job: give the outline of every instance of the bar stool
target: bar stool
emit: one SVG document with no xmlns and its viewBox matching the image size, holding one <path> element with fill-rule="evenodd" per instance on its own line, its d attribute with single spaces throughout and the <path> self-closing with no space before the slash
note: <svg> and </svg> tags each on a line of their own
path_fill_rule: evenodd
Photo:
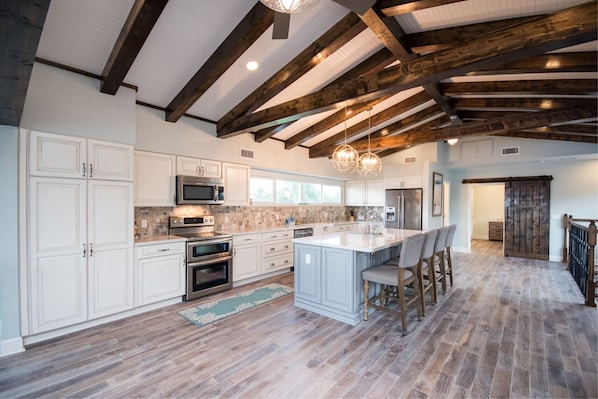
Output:
<svg viewBox="0 0 598 399">
<path fill-rule="evenodd" d="M 364 281 L 364 289 L 365 297 L 363 305 L 363 319 L 368 321 L 368 305 L 378 310 L 399 316 L 401 316 L 403 335 L 406 335 L 407 329 L 406 310 L 408 305 L 416 303 L 418 319 L 421 320 L 421 298 L 420 285 L 418 279 L 418 269 L 421 262 L 421 253 L 425 238 L 424 234 L 416 234 L 405 239 L 401 249 L 398 266 L 386 264 L 375 266 L 362 272 L 362 278 Z M 380 284 L 380 293 L 369 300 L 369 286 L 370 282 Z M 400 311 L 390 309 L 387 305 L 390 300 L 398 300 Z M 412 285 L 415 292 L 414 296 L 407 298 L 406 289 L 407 285 Z M 379 306 L 375 303 L 379 300 Z"/>
<path fill-rule="evenodd" d="M 449 276 L 450 280 L 450 285 L 453 286 L 453 274 L 451 254 L 451 250 L 452 244 L 457 226 L 458 225 L 454 224 L 449 226 L 448 234 L 446 239 L 445 248 L 445 273 Z"/>
<path fill-rule="evenodd" d="M 434 251 L 439 230 L 438 229 L 434 229 L 424 233 L 425 238 L 422 250 L 421 261 L 418 274 L 420 285 L 421 299 L 422 313 L 425 317 L 425 295 L 426 291 L 430 291 L 431 301 L 434 305 L 437 301 L 436 292 L 436 282 L 434 264 Z"/>
<path fill-rule="evenodd" d="M 448 237 L 449 228 L 448 226 L 439 228 L 439 230 L 435 245 L 434 252 L 434 260 L 433 260 L 436 277 L 436 283 L 440 282 L 442 287 L 442 293 L 446 295 L 446 288 L 447 286 L 446 281 L 445 258 L 444 252 L 445 250 L 447 235 Z"/>
</svg>

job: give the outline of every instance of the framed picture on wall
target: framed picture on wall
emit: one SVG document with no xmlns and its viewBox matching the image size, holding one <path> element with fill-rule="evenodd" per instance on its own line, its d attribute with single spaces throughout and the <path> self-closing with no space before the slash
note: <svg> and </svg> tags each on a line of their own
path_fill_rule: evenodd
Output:
<svg viewBox="0 0 598 399">
<path fill-rule="evenodd" d="M 432 199 L 432 216 L 442 216 L 442 210 L 443 204 L 442 200 L 443 192 L 443 175 L 437 172 L 433 172 L 433 176 Z"/>
</svg>

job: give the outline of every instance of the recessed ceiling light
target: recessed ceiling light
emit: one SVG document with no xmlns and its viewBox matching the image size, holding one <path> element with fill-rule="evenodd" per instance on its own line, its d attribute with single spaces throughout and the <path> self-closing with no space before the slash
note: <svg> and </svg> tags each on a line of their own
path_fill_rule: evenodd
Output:
<svg viewBox="0 0 598 399">
<path fill-rule="evenodd" d="M 256 61 L 250 61 L 246 64 L 246 68 L 251 71 L 258 69 L 259 65 Z"/>
</svg>

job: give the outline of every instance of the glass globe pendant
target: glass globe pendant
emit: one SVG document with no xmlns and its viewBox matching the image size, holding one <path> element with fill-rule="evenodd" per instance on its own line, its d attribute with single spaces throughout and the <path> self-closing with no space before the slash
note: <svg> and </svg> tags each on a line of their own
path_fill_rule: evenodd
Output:
<svg viewBox="0 0 598 399">
<path fill-rule="evenodd" d="M 370 108 L 368 118 L 368 151 L 360 156 L 358 160 L 356 169 L 360 175 L 366 177 L 371 176 L 375 176 L 379 174 L 382 168 L 382 164 L 381 160 L 377 155 L 370 151 L 370 141 L 371 119 L 371 110 Z"/>
<path fill-rule="evenodd" d="M 344 144 L 337 147 L 333 153 L 331 158 L 333 166 L 336 170 L 342 174 L 347 174 L 352 172 L 356 169 L 358 162 L 359 157 L 359 153 L 351 146 L 347 144 L 347 126 L 346 105 L 345 107 L 345 119 L 344 123 L 345 133 L 345 137 Z"/>
<path fill-rule="evenodd" d="M 317 4 L 319 0 L 260 0 L 264 5 L 273 10 L 277 12 L 284 13 L 298 13 L 306 10 L 312 7 Z"/>
</svg>

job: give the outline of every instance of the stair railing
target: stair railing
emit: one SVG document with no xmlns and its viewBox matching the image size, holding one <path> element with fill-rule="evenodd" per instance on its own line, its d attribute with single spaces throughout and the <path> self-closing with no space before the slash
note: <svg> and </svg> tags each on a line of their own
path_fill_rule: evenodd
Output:
<svg viewBox="0 0 598 399">
<path fill-rule="evenodd" d="M 596 307 L 595 299 L 596 293 L 595 270 L 595 250 L 597 234 L 596 219 L 575 219 L 570 215 L 563 215 L 564 240 L 563 245 L 563 262 L 567 262 L 567 267 L 577 284 L 585 298 L 585 305 L 589 306 Z M 587 223 L 588 225 L 583 225 L 580 223 Z"/>
</svg>

